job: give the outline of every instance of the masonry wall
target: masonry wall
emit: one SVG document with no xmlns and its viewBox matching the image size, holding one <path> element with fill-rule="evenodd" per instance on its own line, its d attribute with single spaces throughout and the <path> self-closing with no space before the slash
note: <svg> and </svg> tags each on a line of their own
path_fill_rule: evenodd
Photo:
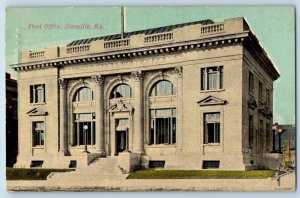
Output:
<svg viewBox="0 0 300 198">
<path fill-rule="evenodd" d="M 266 123 L 268 122 L 272 128 L 273 121 L 272 116 L 266 116 L 259 112 L 259 107 L 266 104 L 266 89 L 270 90 L 270 96 L 271 98 L 269 108 L 272 113 L 273 111 L 273 81 L 267 72 L 262 68 L 265 65 L 261 65 L 255 57 L 244 47 L 243 54 L 244 52 L 243 65 L 243 103 L 243 133 L 245 138 L 243 140 L 243 147 L 244 159 L 245 163 L 254 165 L 254 168 L 274 167 L 274 165 L 270 165 L 270 163 L 276 163 L 275 160 L 269 160 L 266 154 L 272 152 L 272 133 L 271 128 L 266 130 Z M 254 133 L 253 146 L 251 149 L 249 146 L 249 114 L 253 115 L 254 121 Z M 249 93 L 249 71 L 254 75 L 254 91 L 253 95 Z M 248 107 L 248 102 L 250 98 L 254 98 L 257 104 L 257 108 L 253 109 Z M 263 97 L 261 101 L 259 98 L 259 82 L 262 82 L 263 88 Z M 260 128 L 259 123 L 260 120 L 263 120 L 263 133 L 260 132 Z M 267 161 L 272 161 L 268 164 L 266 164 Z M 269 138 L 266 136 L 269 135 Z"/>
<path fill-rule="evenodd" d="M 18 121 L 19 126 L 19 152 L 16 167 L 29 167 L 32 160 L 41 160 L 46 158 L 50 158 L 54 157 L 57 153 L 58 149 L 58 110 L 57 69 L 55 68 L 48 69 L 44 69 L 20 72 L 18 83 L 18 88 L 19 106 L 18 113 L 19 117 Z M 35 148 L 32 147 L 32 121 L 45 121 L 45 144 L 43 147 Z M 46 92 L 45 91 L 46 102 L 42 104 L 30 104 L 30 85 L 34 84 L 45 84 Z M 44 111 L 49 114 L 45 116 L 30 116 L 26 113 L 34 108 L 37 108 Z M 47 160 L 46 163 L 51 161 Z"/>
</svg>

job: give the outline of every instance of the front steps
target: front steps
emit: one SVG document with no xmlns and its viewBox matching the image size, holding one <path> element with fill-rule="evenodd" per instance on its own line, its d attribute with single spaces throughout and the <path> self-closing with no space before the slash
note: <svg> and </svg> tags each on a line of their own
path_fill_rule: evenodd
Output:
<svg viewBox="0 0 300 198">
<path fill-rule="evenodd" d="M 86 167 L 78 168 L 75 171 L 59 173 L 57 172 L 53 173 L 48 176 L 47 180 L 54 181 L 60 181 L 64 180 L 65 181 L 75 180 L 80 181 L 92 181 L 109 179 L 110 180 L 124 180 L 128 176 L 122 168 L 118 166 L 118 160 L 116 156 L 112 156 L 110 157 L 102 158 L 98 158 L 96 159 Z"/>
</svg>

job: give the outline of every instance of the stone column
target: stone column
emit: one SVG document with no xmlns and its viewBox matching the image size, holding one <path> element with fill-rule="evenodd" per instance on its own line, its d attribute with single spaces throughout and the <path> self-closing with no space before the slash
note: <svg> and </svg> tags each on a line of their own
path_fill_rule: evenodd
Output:
<svg viewBox="0 0 300 198">
<path fill-rule="evenodd" d="M 143 112 L 144 111 L 143 106 L 143 73 L 140 71 L 136 71 L 132 72 L 132 77 L 133 77 L 135 81 L 134 92 L 135 105 L 134 114 L 134 125 L 133 146 L 134 152 L 139 153 L 143 153 L 144 151 L 144 141 Z"/>
<path fill-rule="evenodd" d="M 95 93 L 96 109 L 96 113 L 95 111 L 96 117 L 96 146 L 97 152 L 101 154 L 101 155 L 105 155 L 104 140 L 104 94 L 103 90 L 104 82 L 104 76 L 100 75 L 96 75 L 98 76 L 92 76 L 92 78 L 94 81 L 96 85 L 95 88 Z"/>
<path fill-rule="evenodd" d="M 68 132 L 67 127 L 68 123 L 67 118 L 67 96 L 66 91 L 67 87 L 67 83 L 66 79 L 64 79 L 60 78 L 59 80 L 58 78 L 59 92 L 59 124 L 60 138 L 59 153 L 64 156 L 65 155 L 67 155 L 68 151 Z"/>
<path fill-rule="evenodd" d="M 183 81 L 183 71 L 182 67 L 177 67 L 176 66 L 175 71 L 177 74 L 177 112 L 177 119 L 176 128 L 177 126 L 176 133 L 176 143 L 178 147 L 179 150 L 182 150 L 183 142 L 183 134 L 182 136 L 183 130 L 182 124 L 183 120 L 183 110 L 182 112 L 183 106 L 183 101 L 182 94 L 183 86 L 182 88 Z"/>
</svg>

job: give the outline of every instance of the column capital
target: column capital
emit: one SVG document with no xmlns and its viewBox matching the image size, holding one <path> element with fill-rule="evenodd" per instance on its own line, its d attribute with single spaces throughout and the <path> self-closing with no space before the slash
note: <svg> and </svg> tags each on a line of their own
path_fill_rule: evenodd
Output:
<svg viewBox="0 0 300 198">
<path fill-rule="evenodd" d="M 91 76 L 92 80 L 97 84 L 103 84 L 105 79 L 105 76 L 104 76 L 100 74 L 99 75 L 95 75 Z"/>
<path fill-rule="evenodd" d="M 144 75 L 142 71 L 134 71 L 132 72 L 131 73 L 132 76 L 135 80 L 140 81 L 144 78 Z"/>
<path fill-rule="evenodd" d="M 175 68 L 175 72 L 176 72 L 178 77 L 181 78 L 183 77 L 183 68 L 180 66 L 176 67 Z"/>
<path fill-rule="evenodd" d="M 60 89 L 65 89 L 67 86 L 67 80 L 63 78 L 59 78 L 58 81 L 58 85 Z"/>
</svg>

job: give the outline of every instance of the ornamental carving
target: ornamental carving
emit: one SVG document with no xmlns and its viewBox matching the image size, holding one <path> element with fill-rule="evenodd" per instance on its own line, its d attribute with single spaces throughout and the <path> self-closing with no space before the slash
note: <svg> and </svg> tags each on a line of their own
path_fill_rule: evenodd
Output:
<svg viewBox="0 0 300 198">
<path fill-rule="evenodd" d="M 67 80 L 62 78 L 59 78 L 58 80 L 58 84 L 61 89 L 65 89 L 67 86 Z"/>
<path fill-rule="evenodd" d="M 179 78 L 183 77 L 183 69 L 180 65 L 179 67 L 175 67 L 175 72 L 177 73 L 178 77 L 181 77 Z"/>
<path fill-rule="evenodd" d="M 112 113 L 115 112 L 131 112 L 133 111 L 133 107 L 129 104 L 128 103 L 124 103 L 124 101 L 120 99 L 118 100 L 112 105 L 108 108 L 108 111 Z"/>
<path fill-rule="evenodd" d="M 93 75 L 95 76 L 91 76 L 92 80 L 96 83 L 99 84 L 103 84 L 105 79 L 106 78 L 102 75 Z"/>
<path fill-rule="evenodd" d="M 118 75 L 118 77 L 117 78 L 119 82 L 123 83 L 123 79 L 122 75 Z"/>
<path fill-rule="evenodd" d="M 255 109 L 257 108 L 257 104 L 255 99 L 254 98 L 250 98 L 248 101 L 248 106 L 249 108 L 254 110 Z"/>
<path fill-rule="evenodd" d="M 140 71 L 133 71 L 131 74 L 134 79 L 140 81 L 142 80 L 144 76 L 142 72 Z"/>
<path fill-rule="evenodd" d="M 158 76 L 162 79 L 165 79 L 167 76 L 162 69 L 161 71 L 160 69 L 159 74 Z"/>
</svg>

